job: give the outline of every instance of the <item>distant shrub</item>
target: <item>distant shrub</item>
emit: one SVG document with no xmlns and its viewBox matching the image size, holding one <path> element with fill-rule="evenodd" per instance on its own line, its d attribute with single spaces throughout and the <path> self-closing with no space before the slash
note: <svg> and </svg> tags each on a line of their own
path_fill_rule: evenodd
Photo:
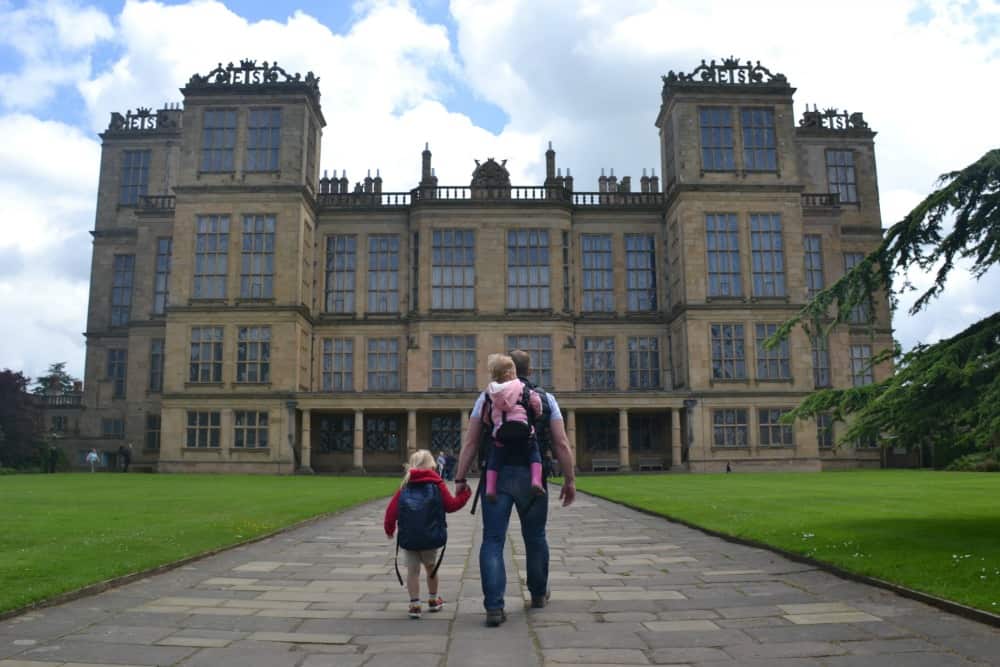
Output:
<svg viewBox="0 0 1000 667">
<path fill-rule="evenodd" d="M 957 459 L 947 466 L 946 470 L 953 471 L 986 472 L 1000 472 L 1000 452 L 994 451 L 979 452 L 966 455 Z"/>
</svg>

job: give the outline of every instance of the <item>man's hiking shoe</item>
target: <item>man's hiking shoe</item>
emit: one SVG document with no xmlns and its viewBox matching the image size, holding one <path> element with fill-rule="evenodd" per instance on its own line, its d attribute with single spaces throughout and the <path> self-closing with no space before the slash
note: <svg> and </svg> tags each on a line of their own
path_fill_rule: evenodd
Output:
<svg viewBox="0 0 1000 667">
<path fill-rule="evenodd" d="M 444 599 L 440 596 L 436 596 L 438 597 L 428 599 L 428 608 L 429 612 L 437 612 L 441 610 L 444 605 Z"/>
<path fill-rule="evenodd" d="M 487 610 L 486 615 L 486 625 L 489 627 L 497 627 L 506 621 L 506 615 L 504 609 L 499 609 Z"/>
<path fill-rule="evenodd" d="M 546 495 L 546 492 L 543 486 L 539 485 L 532 485 L 531 492 L 533 496 L 538 497 Z"/>
<path fill-rule="evenodd" d="M 544 596 L 531 596 L 531 608 L 538 609 L 546 607 L 548 601 L 551 595 L 551 591 L 547 591 Z"/>
<path fill-rule="evenodd" d="M 409 607 L 408 616 L 412 619 L 420 619 L 422 614 L 422 610 L 421 605 L 418 601 L 411 601 Z"/>
</svg>

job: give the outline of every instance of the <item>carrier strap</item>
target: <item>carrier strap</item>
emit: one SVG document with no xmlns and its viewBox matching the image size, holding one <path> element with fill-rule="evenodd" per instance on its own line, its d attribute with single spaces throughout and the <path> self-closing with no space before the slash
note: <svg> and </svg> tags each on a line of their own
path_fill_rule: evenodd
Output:
<svg viewBox="0 0 1000 667">
<path fill-rule="evenodd" d="M 394 564 L 395 573 L 399 582 L 400 586 L 404 585 L 398 565 L 398 558 L 399 546 L 398 535 L 397 537 Z M 443 545 L 437 561 L 429 576 L 432 578 L 436 576 L 439 569 L 442 563 L 446 548 L 446 545 Z"/>
</svg>

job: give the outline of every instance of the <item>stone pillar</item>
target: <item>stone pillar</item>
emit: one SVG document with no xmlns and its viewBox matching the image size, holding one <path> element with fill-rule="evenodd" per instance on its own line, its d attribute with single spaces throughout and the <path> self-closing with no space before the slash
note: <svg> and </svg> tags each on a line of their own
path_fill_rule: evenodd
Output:
<svg viewBox="0 0 1000 667">
<path fill-rule="evenodd" d="M 576 461 L 577 448 L 576 437 L 575 410 L 569 409 L 564 411 L 565 424 L 568 443 L 570 450 L 572 453 L 574 461 Z"/>
<path fill-rule="evenodd" d="M 301 448 L 301 459 L 300 466 L 297 472 L 305 474 L 311 474 L 314 472 L 311 466 L 311 410 L 305 409 L 301 411 L 302 426 L 301 429 L 302 433 Z"/>
<path fill-rule="evenodd" d="M 364 471 L 364 415 L 362 410 L 355 410 L 354 427 L 354 446 L 353 453 L 354 457 L 353 466 L 355 471 L 362 472 Z"/>
<path fill-rule="evenodd" d="M 628 410 L 624 408 L 619 410 L 619 463 L 622 470 L 630 470 L 629 449 L 629 435 Z"/>
<path fill-rule="evenodd" d="M 672 450 L 671 469 L 679 470 L 683 467 L 682 458 L 682 438 L 679 409 L 673 407 L 670 411 L 671 433 L 671 446 Z"/>
<path fill-rule="evenodd" d="M 417 429 L 416 410 L 410 409 L 412 410 L 408 410 L 407 429 L 407 440 L 406 444 L 407 460 L 408 461 L 410 457 L 417 449 Z"/>
</svg>

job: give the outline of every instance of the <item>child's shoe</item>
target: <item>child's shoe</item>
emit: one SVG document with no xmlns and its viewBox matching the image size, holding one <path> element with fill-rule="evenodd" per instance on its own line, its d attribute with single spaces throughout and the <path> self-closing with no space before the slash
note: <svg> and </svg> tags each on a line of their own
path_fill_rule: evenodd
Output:
<svg viewBox="0 0 1000 667">
<path fill-rule="evenodd" d="M 497 500 L 497 495 L 494 491 L 494 493 L 487 492 L 485 495 L 485 500 L 491 503 L 495 503 Z"/>
<path fill-rule="evenodd" d="M 419 600 L 411 600 L 410 602 L 408 614 L 410 619 L 420 619 L 422 614 L 422 608 Z"/>
<path fill-rule="evenodd" d="M 546 492 L 542 484 L 532 484 L 531 491 L 532 495 L 537 497 L 546 495 Z"/>
<path fill-rule="evenodd" d="M 439 611 L 443 608 L 444 604 L 444 599 L 440 596 L 428 599 L 428 606 L 429 612 L 433 613 Z"/>
</svg>

